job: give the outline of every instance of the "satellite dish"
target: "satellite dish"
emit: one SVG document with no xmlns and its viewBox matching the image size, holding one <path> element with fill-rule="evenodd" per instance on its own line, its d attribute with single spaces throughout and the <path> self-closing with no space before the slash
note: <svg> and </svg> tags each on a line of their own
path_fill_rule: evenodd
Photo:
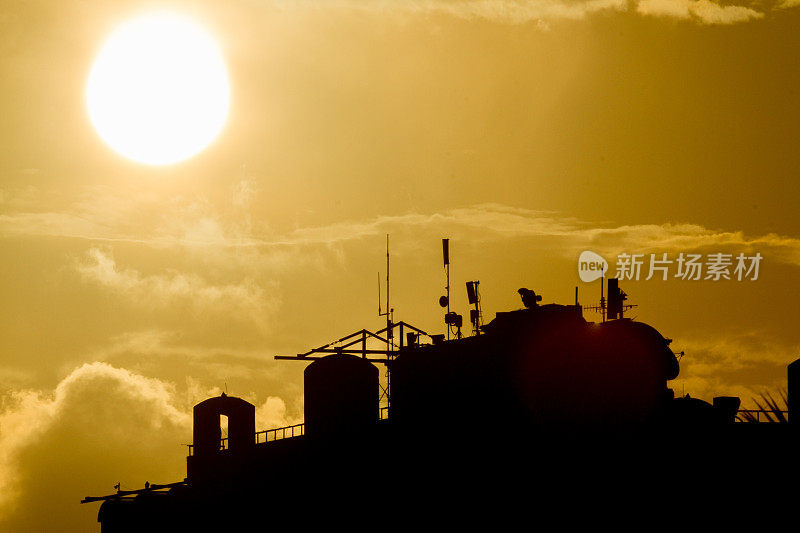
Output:
<svg viewBox="0 0 800 533">
<path fill-rule="evenodd" d="M 444 308 L 446 308 L 447 307 L 449 302 L 447 296 L 441 296 L 439 299 L 439 305 Z"/>
</svg>

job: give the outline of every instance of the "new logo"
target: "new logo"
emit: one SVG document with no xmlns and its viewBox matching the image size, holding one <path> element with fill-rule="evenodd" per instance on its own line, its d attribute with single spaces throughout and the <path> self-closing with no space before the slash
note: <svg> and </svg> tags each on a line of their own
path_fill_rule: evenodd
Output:
<svg viewBox="0 0 800 533">
<path fill-rule="evenodd" d="M 591 282 L 601 278 L 608 269 L 608 263 L 603 257 L 596 253 L 588 250 L 581 252 L 578 263 L 578 271 L 580 279 L 584 282 Z"/>
</svg>

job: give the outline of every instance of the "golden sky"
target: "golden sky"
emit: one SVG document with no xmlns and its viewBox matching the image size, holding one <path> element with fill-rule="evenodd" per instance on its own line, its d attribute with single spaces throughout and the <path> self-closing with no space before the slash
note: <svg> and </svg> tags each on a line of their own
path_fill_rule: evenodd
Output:
<svg viewBox="0 0 800 533">
<path fill-rule="evenodd" d="M 467 314 L 465 280 L 480 279 L 485 317 L 520 306 L 517 288 L 532 287 L 548 302 L 571 303 L 578 284 L 582 304 L 596 304 L 600 286 L 579 281 L 576 260 L 583 250 L 597 251 L 613 264 L 618 253 L 762 254 L 758 280 L 689 281 L 677 279 L 621 282 L 636 307 L 629 315 L 653 325 L 686 354 L 673 389 L 706 399 L 723 394 L 739 394 L 748 406 L 753 395 L 785 386 L 785 365 L 799 356 L 800 228 L 798 189 L 800 106 L 800 2 L 683 0 L 303 0 L 38 2 L 5 1 L 0 9 L 0 295 L 0 531 L 84 531 L 93 526 L 97 505 L 77 505 L 82 496 L 112 492 L 117 481 L 128 488 L 183 479 L 192 404 L 224 389 L 257 404 L 259 430 L 302 420 L 302 364 L 273 361 L 275 354 L 294 354 L 364 327 L 377 329 L 376 271 L 384 271 L 385 234 L 391 234 L 393 305 L 396 317 L 432 332 L 444 331 L 437 299 L 444 291 L 440 238 L 451 238 L 453 306 Z M 102 42 L 118 24 L 149 10 L 167 8 L 195 18 L 217 39 L 229 73 L 231 110 L 222 132 L 206 150 L 184 162 L 158 167 L 126 160 L 102 142 L 88 117 L 84 95 L 89 71 Z"/>
</svg>

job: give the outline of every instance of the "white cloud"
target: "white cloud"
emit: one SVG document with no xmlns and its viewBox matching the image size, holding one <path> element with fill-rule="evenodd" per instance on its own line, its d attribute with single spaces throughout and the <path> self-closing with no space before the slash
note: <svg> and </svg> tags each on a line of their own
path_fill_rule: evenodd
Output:
<svg viewBox="0 0 800 533">
<path fill-rule="evenodd" d="M 550 212 L 535 211 L 494 204 L 484 204 L 427 215 L 417 214 L 378 217 L 368 221 L 350 221 L 327 226 L 302 228 L 272 242 L 286 244 L 333 244 L 345 241 L 397 232 L 412 233 L 420 239 L 423 232 L 446 233 L 465 242 L 483 242 L 514 238 L 544 238 L 549 248 L 572 254 L 576 248 L 589 248 L 611 256 L 623 251 L 651 252 L 664 251 L 689 251 L 701 248 L 719 247 L 766 251 L 778 260 L 800 266 L 800 239 L 772 234 L 749 236 L 740 231 L 713 230 L 696 224 L 680 223 L 610 226 L 604 227 L 574 218 L 561 216 Z"/>
<path fill-rule="evenodd" d="M 769 392 L 777 397 L 779 389 L 786 387 L 786 366 L 800 356 L 800 345 L 788 345 L 771 340 L 772 336 L 760 331 L 742 331 L 722 337 L 718 336 L 698 338 L 686 337 L 677 340 L 673 348 L 686 351 L 686 355 L 682 358 L 680 376 L 672 385 L 677 395 L 683 392 L 711 401 L 714 396 L 731 395 L 741 397 L 743 407 L 753 407 L 752 398 L 756 398 L 763 392 Z"/>
<path fill-rule="evenodd" d="M 264 323 L 267 315 L 277 307 L 278 303 L 273 290 L 269 300 L 262 287 L 249 278 L 235 284 L 211 284 L 198 275 L 171 271 L 160 274 L 144 275 L 134 269 L 119 267 L 111 253 L 97 248 L 91 248 L 82 260 L 76 261 L 74 266 L 85 281 L 96 283 L 132 300 L 137 303 L 149 306 L 165 306 L 177 302 L 186 302 L 200 310 L 215 310 L 225 313 L 234 313 Z"/>
<path fill-rule="evenodd" d="M 274 365 L 273 355 L 279 351 L 263 347 L 253 348 L 238 346 L 210 346 L 206 344 L 188 343 L 182 332 L 153 329 L 145 329 L 123 333 L 112 338 L 104 345 L 90 351 L 84 356 L 84 360 L 95 360 L 117 363 L 140 370 L 144 369 L 155 372 L 164 372 L 165 363 L 177 362 L 184 373 L 188 372 L 197 377 L 214 378 L 221 386 L 227 380 L 234 384 L 250 384 L 259 380 L 282 381 L 284 365 Z M 209 390 L 202 391 L 205 396 L 219 394 L 221 390 Z"/>
<path fill-rule="evenodd" d="M 800 239 L 772 234 L 748 236 L 737 230 L 716 230 L 689 223 L 673 223 L 616 226 L 578 219 L 553 212 L 537 211 L 498 204 L 480 204 L 433 213 L 410 213 L 347 221 L 321 226 L 300 226 L 292 231 L 281 233 L 253 225 L 247 213 L 258 192 L 252 181 L 245 179 L 236 183 L 231 189 L 231 203 L 236 207 L 234 216 L 224 220 L 203 199 L 175 197 L 164 199 L 149 194 L 128 196 L 104 190 L 88 190 L 80 200 L 62 211 L 32 212 L 22 210 L 39 194 L 34 190 L 9 191 L 4 201 L 13 213 L 0 215 L 0 234 L 79 238 L 100 243 L 130 243 L 166 250 L 180 247 L 206 262 L 214 261 L 222 265 L 235 264 L 249 272 L 282 271 L 306 263 L 320 268 L 319 244 L 335 254 L 342 252 L 336 247 L 345 242 L 388 233 L 451 232 L 455 238 L 476 242 L 515 237 L 551 237 L 561 239 L 547 244 L 562 249 L 591 245 L 606 251 L 620 251 L 626 247 L 653 250 L 686 250 L 705 246 L 768 247 L 784 262 L 800 265 Z M 216 287 L 195 276 L 173 273 L 145 277 L 134 270 L 119 268 L 109 253 L 94 247 L 80 269 L 87 278 L 133 292 L 146 288 L 172 298 L 193 295 L 205 300 L 223 300 L 232 296 L 250 306 L 256 306 L 260 288 L 250 281 Z M 709 1 L 703 0 L 644 0 L 658 3 L 662 11 Z"/>
<path fill-rule="evenodd" d="M 186 345 L 181 343 L 181 333 L 156 329 L 148 329 L 146 330 L 130 331 L 112 338 L 109 345 L 91 353 L 91 357 L 106 360 L 130 355 L 141 356 L 156 356 L 165 358 L 188 357 L 200 359 L 210 359 L 221 356 L 232 356 L 239 359 L 246 359 L 264 363 L 263 350 L 233 350 L 229 348 L 218 348 L 199 345 Z"/>
<path fill-rule="evenodd" d="M 270 396 L 262 403 L 256 407 L 256 426 L 257 430 L 279 428 L 297 424 L 302 422 L 302 418 L 288 416 L 287 411 L 287 406 L 282 398 Z"/>
<path fill-rule="evenodd" d="M 283 235 L 249 238 L 245 247 L 266 250 L 264 254 L 273 258 L 271 264 L 290 263 L 298 259 L 298 251 L 291 248 L 324 245 L 336 252 L 336 246 L 344 242 L 393 233 L 412 233 L 418 238 L 422 232 L 447 233 L 466 242 L 484 242 L 512 238 L 547 238 L 550 247 L 571 253 L 575 247 L 593 247 L 599 252 L 614 254 L 623 251 L 687 251 L 707 247 L 728 247 L 766 250 L 783 262 L 800 266 L 800 239 L 774 234 L 747 236 L 739 230 L 716 230 L 689 223 L 672 223 L 612 226 L 593 223 L 551 212 L 537 211 L 496 204 L 482 204 L 430 214 L 410 213 L 402 215 L 381 216 L 368 220 L 353 220 L 324 226 L 302 227 Z M 309 253 L 305 261 L 312 261 Z"/>
<path fill-rule="evenodd" d="M 173 388 L 169 384 L 102 363 L 92 363 L 76 368 L 50 392 L 28 390 L 18 391 L 4 397 L 0 411 L 0 531 L 85 531 L 95 526 L 97 506 L 79 505 L 80 499 L 91 494 L 114 492 L 112 486 L 119 481 L 126 487 L 141 486 L 147 478 L 152 482 L 169 482 L 183 479 L 185 450 L 180 445 L 190 440 L 190 416 L 176 405 Z"/>
<path fill-rule="evenodd" d="M 304 1 L 279 1 L 275 3 L 285 9 L 302 7 L 319 9 L 327 7 L 396 13 L 437 14 L 446 15 L 468 20 L 479 19 L 505 24 L 523 24 L 534 21 L 541 30 L 550 30 L 549 21 L 568 20 L 580 20 L 595 13 L 628 11 L 628 0 L 410 0 L 406 1 L 376 0 L 354 1 L 350 0 Z M 681 19 L 694 19 L 704 24 L 733 24 L 763 17 L 762 13 L 746 6 L 723 5 L 707 0 L 641 0 L 634 3 L 639 14 L 651 16 L 663 16 Z M 785 0 L 792 3 L 798 0 Z"/>
<path fill-rule="evenodd" d="M 547 21 L 570 20 L 580 20 L 595 13 L 608 12 L 623 12 L 628 10 L 628 0 L 414 0 L 404 1 L 382 0 L 354 0 L 302 1 L 276 1 L 281 8 L 316 8 L 333 7 L 366 11 L 423 14 L 441 14 L 468 20 L 479 19 L 506 24 L 522 24 L 532 22 L 545 31 L 551 28 Z M 637 13 L 650 16 L 663 16 L 682 19 L 693 19 L 705 24 L 730 24 L 764 17 L 762 13 L 744 6 L 723 5 L 707 0 L 641 0 L 635 3 Z M 797 0 L 785 0 L 792 3 Z"/>
<path fill-rule="evenodd" d="M 634 248 L 653 251 L 686 250 L 707 246 L 724 246 L 767 249 L 783 262 L 800 265 L 800 239 L 773 234 L 747 236 L 737 230 L 717 230 L 690 223 L 673 223 L 616 226 L 579 219 L 552 212 L 536 211 L 497 204 L 483 204 L 451 209 L 436 213 L 410 213 L 347 221 L 323 226 L 309 226 L 282 233 L 254 227 L 249 218 L 223 221 L 205 202 L 178 198 L 170 199 L 166 205 L 151 198 L 139 198 L 126 208 L 124 199 L 87 195 L 87 199 L 66 210 L 40 213 L 24 212 L 0 216 L 0 234 L 42 235 L 85 239 L 99 243 L 125 242 L 166 250 L 179 247 L 206 261 L 215 261 L 221 265 L 237 265 L 248 272 L 281 271 L 307 263 L 318 268 L 324 263 L 318 254 L 325 251 L 341 254 L 339 246 L 345 242 L 388 233 L 448 232 L 466 242 L 478 242 L 517 237 L 555 238 L 547 245 L 571 252 L 575 246 L 594 246 L 595 251 L 616 252 Z M 131 291 L 144 286 L 175 297 L 192 293 L 206 300 L 223 299 L 234 295 L 251 304 L 257 299 L 246 292 L 261 290 L 250 281 L 215 287 L 194 276 L 173 273 L 146 277 L 133 270 L 119 268 L 107 252 L 94 249 L 80 269 L 88 278 Z M 256 193 L 250 182 L 245 180 L 234 186 L 232 202 L 242 206 L 249 205 Z M 665 2 L 663 10 L 676 5 L 673 0 L 652 0 Z M 133 222 L 148 219 L 142 225 Z"/>
<path fill-rule="evenodd" d="M 411 11 L 446 14 L 465 19 L 481 19 L 510 24 L 518 24 L 534 21 L 559 20 L 559 19 L 574 20 L 582 19 L 591 14 L 603 11 L 625 11 L 627 7 L 627 0 L 500 0 L 419 0 L 415 2 L 409 2 L 406 8 Z M 396 9 L 397 3 L 378 2 L 383 5 L 393 5 Z"/>
<path fill-rule="evenodd" d="M 191 442 L 191 405 L 222 391 L 203 387 L 198 382 L 189 383 L 187 390 L 179 393 L 173 384 L 99 362 L 95 362 L 75 368 L 52 391 L 20 390 L 3 397 L 0 407 L 0 531 L 50 531 L 77 532 L 95 529 L 99 503 L 79 505 L 81 498 L 113 493 L 113 486 L 119 482 L 124 489 L 142 488 L 145 482 L 162 483 L 181 481 L 185 475 L 186 444 Z M 284 399 L 269 396 L 263 403 L 256 403 L 257 430 L 280 427 L 301 422 L 301 418 L 289 416 Z M 252 394 L 246 394 L 245 399 L 253 401 Z"/>
<path fill-rule="evenodd" d="M 707 0 L 639 0 L 636 10 L 641 14 L 649 16 L 663 16 L 681 19 L 694 19 L 703 24 L 719 24 L 723 25 L 739 23 L 764 17 L 763 13 L 745 6 L 733 5 L 723 5 Z"/>
</svg>

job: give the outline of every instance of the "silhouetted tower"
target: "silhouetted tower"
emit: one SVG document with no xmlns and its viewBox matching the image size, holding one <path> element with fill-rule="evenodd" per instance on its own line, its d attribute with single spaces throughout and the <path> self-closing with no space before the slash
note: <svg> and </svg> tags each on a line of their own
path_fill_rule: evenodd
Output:
<svg viewBox="0 0 800 533">
<path fill-rule="evenodd" d="M 193 455 L 200 457 L 212 455 L 221 452 L 221 437 L 220 416 L 228 416 L 228 442 L 227 449 L 234 453 L 252 448 L 255 444 L 255 407 L 244 399 L 228 396 L 224 392 L 221 396 L 208 399 L 194 406 L 193 413 L 194 420 L 193 433 Z"/>
</svg>

